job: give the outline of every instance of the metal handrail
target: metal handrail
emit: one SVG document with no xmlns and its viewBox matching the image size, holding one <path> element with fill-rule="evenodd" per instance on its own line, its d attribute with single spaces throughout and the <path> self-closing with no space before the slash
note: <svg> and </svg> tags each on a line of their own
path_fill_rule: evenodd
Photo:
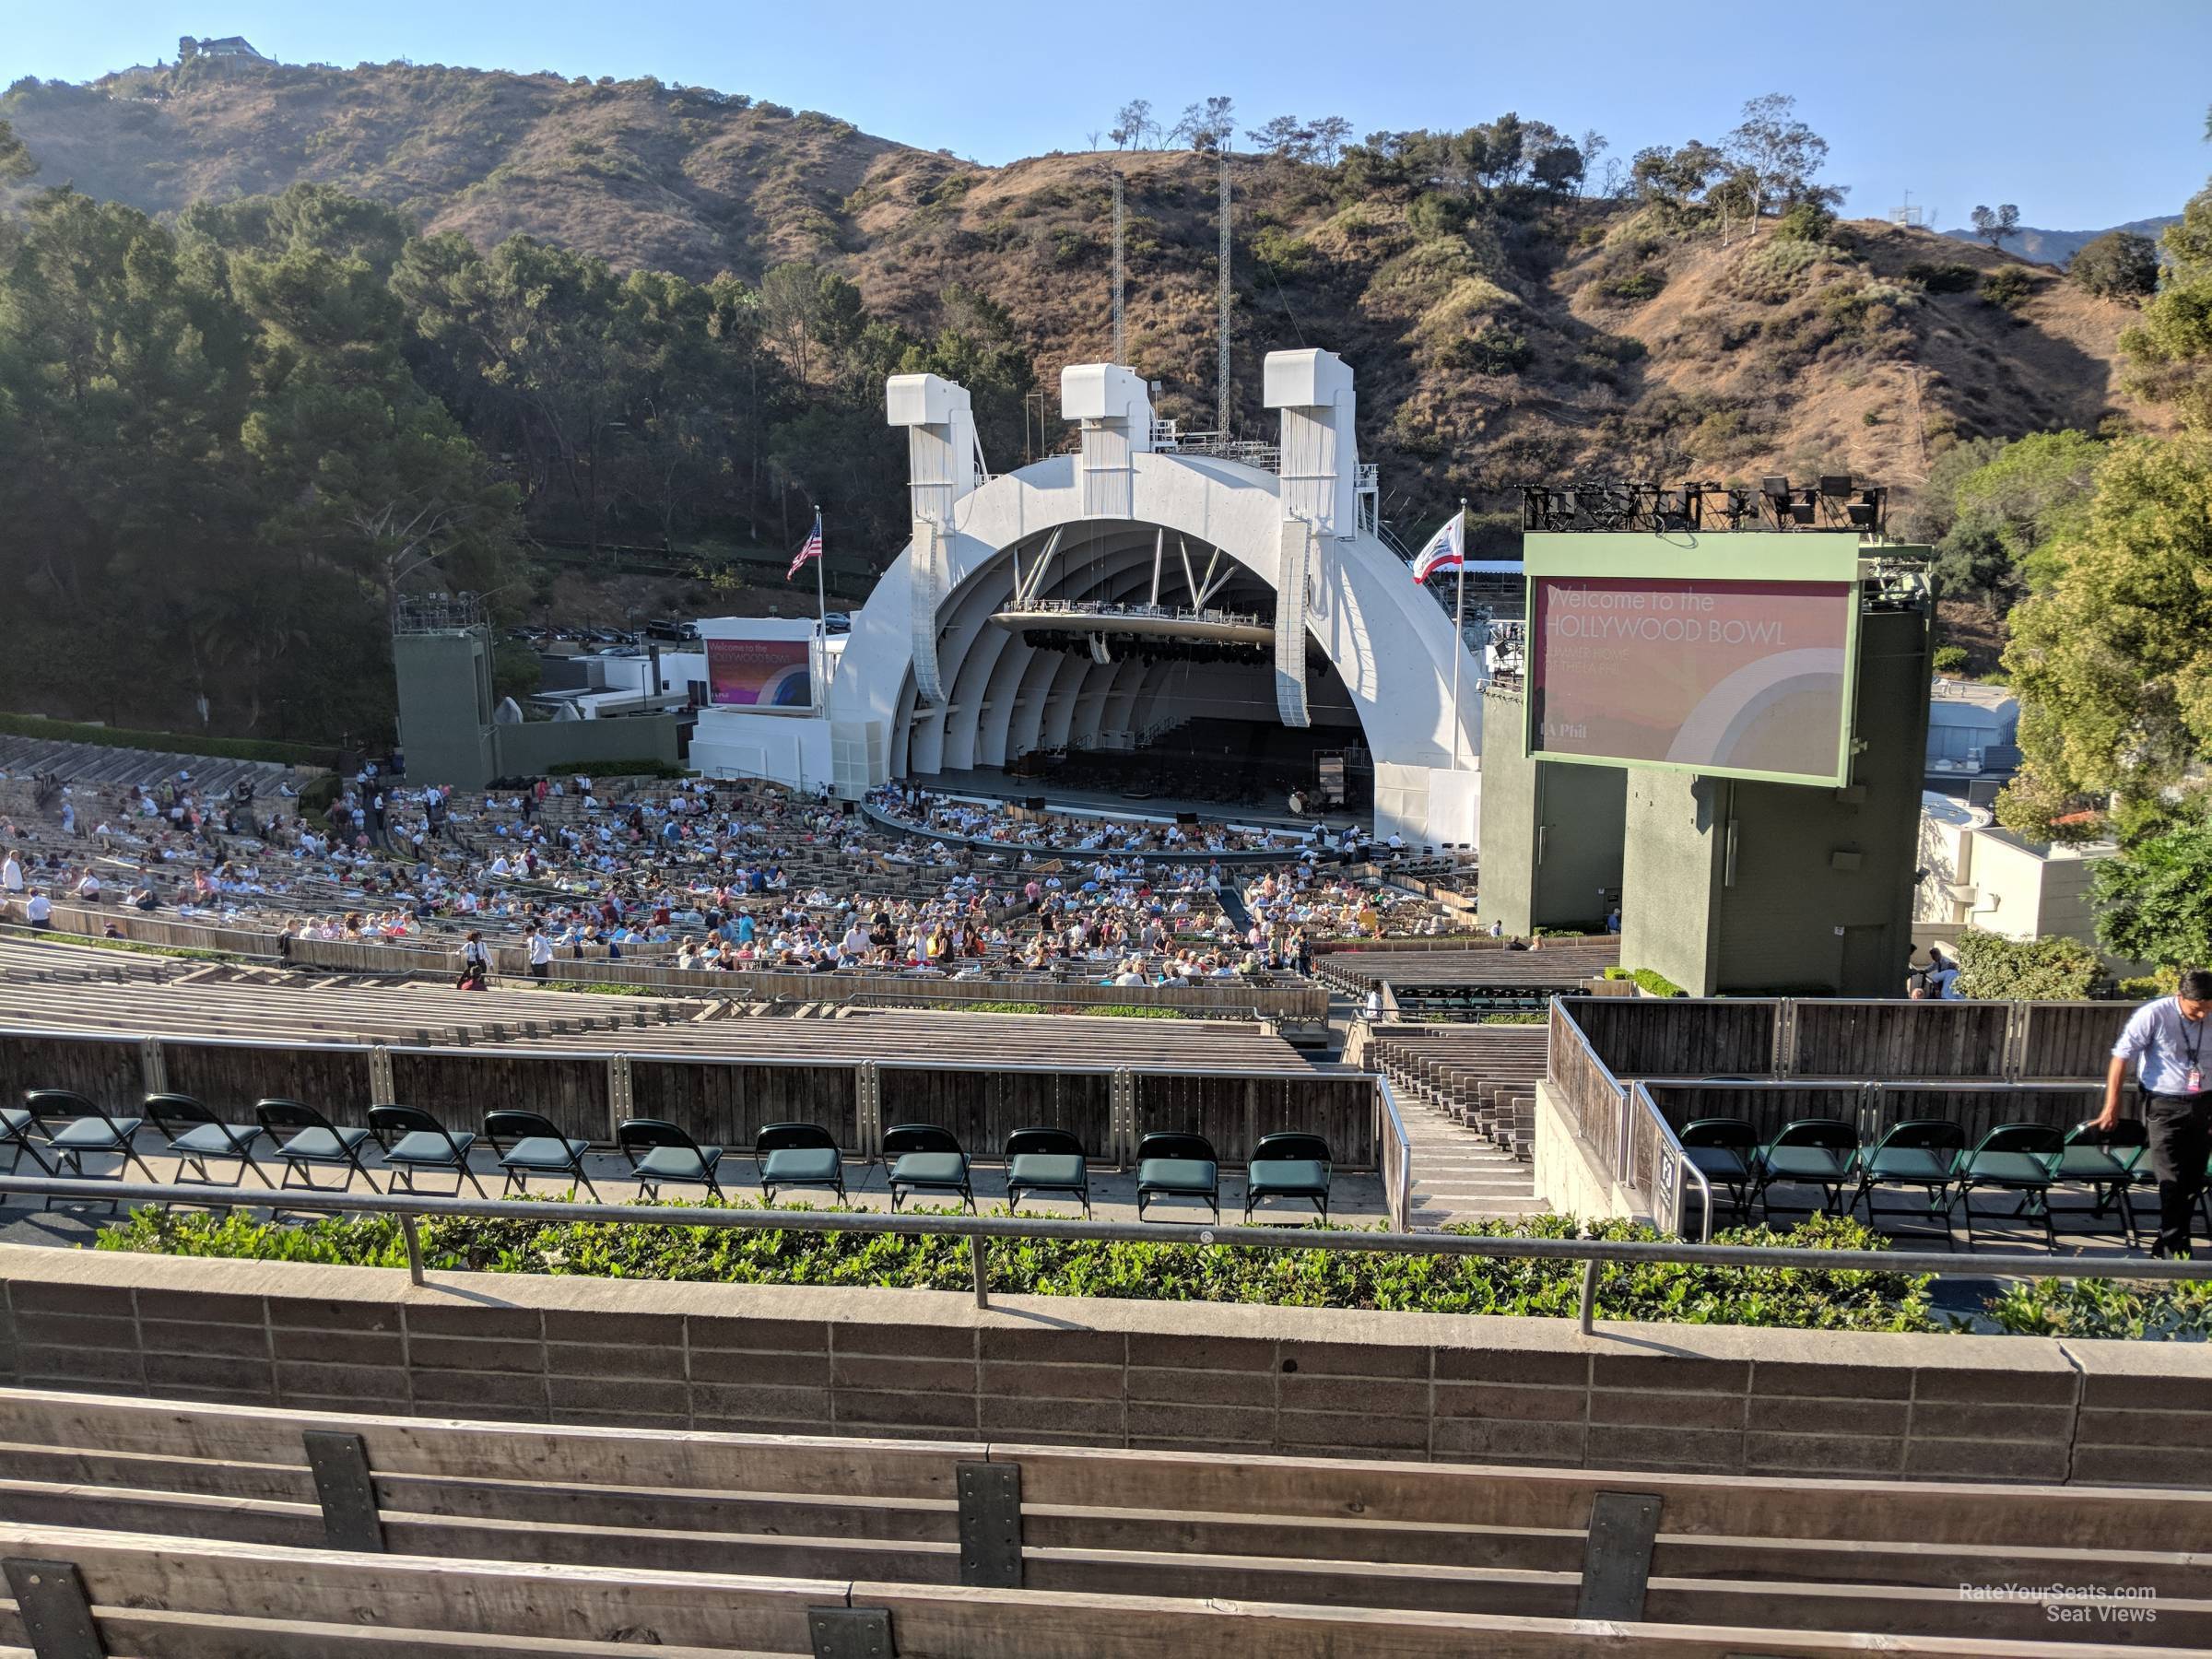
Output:
<svg viewBox="0 0 2212 1659">
<path fill-rule="evenodd" d="M 2030 1258 L 1983 1252 L 1951 1253 L 1839 1250 L 1328 1229 L 1142 1221 L 1138 1223 L 867 1211 L 803 1210 L 428 1196 L 420 1194 L 290 1189 L 267 1194 L 273 1211 L 392 1216 L 403 1224 L 413 1282 L 426 1283 L 417 1221 L 444 1218 L 551 1223 L 578 1222 L 968 1238 L 977 1304 L 990 1305 L 986 1245 L 991 1239 L 1158 1243 L 1519 1260 L 1564 1260 L 1583 1263 L 1581 1328 L 1592 1330 L 1597 1271 L 1602 1265 L 1679 1264 L 1688 1265 L 1924 1275 L 1979 1273 L 1994 1277 L 2193 1282 L 2212 1279 L 2212 1260 Z M 220 1205 L 206 1186 L 10 1175 L 0 1178 L 0 1202 L 15 1196 L 76 1199 L 111 1204 Z"/>
<path fill-rule="evenodd" d="M 1699 1188 L 1702 1201 L 1701 1221 L 1696 1242 L 1710 1243 L 1714 1216 L 1714 1203 L 1709 1181 L 1700 1167 L 1688 1156 L 1688 1151 L 1647 1089 L 1643 1081 L 1640 1080 L 1633 1085 L 1633 1095 L 1661 1131 L 1663 1136 L 1662 1156 L 1671 1151 L 1678 1169 L 1687 1174 Z M 1661 1218 L 1654 1214 L 1654 1221 L 1676 1220 L 1674 1217 Z"/>
<path fill-rule="evenodd" d="M 1395 1193 L 1385 1193 L 1385 1204 L 1392 1220 L 1403 1229 L 1410 1229 L 1412 1174 L 1412 1147 L 1395 1100 L 1394 1090 L 1385 1077 L 1378 1074 L 1375 1082 L 1379 1101 L 1401 1149 L 1399 1174 Z M 1380 1145 L 1377 1149 L 1378 1167 L 1383 1162 Z"/>
</svg>

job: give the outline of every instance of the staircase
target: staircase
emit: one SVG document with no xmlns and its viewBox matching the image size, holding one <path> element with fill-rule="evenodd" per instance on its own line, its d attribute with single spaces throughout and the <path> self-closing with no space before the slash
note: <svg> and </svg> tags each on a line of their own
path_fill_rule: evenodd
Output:
<svg viewBox="0 0 2212 1659">
<path fill-rule="evenodd" d="M 1544 1065 L 1546 1033 L 1542 1027 L 1461 1025 L 1384 1026 L 1372 1030 L 1368 1060 L 1390 1079 L 1413 1147 L 1411 1222 L 1418 1228 L 1545 1213 L 1549 1206 L 1535 1196 L 1533 1162 L 1534 1088 Z"/>
</svg>

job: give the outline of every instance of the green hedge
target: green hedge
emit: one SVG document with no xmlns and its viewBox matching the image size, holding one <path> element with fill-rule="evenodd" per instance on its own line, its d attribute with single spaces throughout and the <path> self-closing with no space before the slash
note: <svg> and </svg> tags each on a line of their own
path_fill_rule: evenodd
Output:
<svg viewBox="0 0 2212 1659">
<path fill-rule="evenodd" d="M 1986 1305 L 1990 1317 L 2006 1333 L 2058 1337 L 2205 1341 L 2212 1338 L 2212 1284 L 2194 1282 L 2162 1284 L 2042 1279 L 2011 1286 Z"/>
<path fill-rule="evenodd" d="M 1031 1015 L 1088 1016 L 1159 1019 L 1186 1018 L 1185 1011 L 1171 1006 L 1054 1006 L 1038 1002 L 1012 1001 L 949 1002 L 935 1002 L 927 1006 L 935 1011 Z M 1203 1014 L 1193 1014 L 1190 1018 L 1203 1018 Z"/>
<path fill-rule="evenodd" d="M 2043 935 L 2031 941 L 2019 941 L 1980 929 L 1967 928 L 1957 936 L 1952 947 L 1960 971 L 1956 990 L 1966 998 L 2039 1000 L 2079 1000 L 2094 995 L 2103 976 L 2102 964 L 2094 947 L 2065 935 Z"/>
<path fill-rule="evenodd" d="M 1603 973 L 1604 978 L 1609 980 L 1629 979 L 1653 995 L 1665 997 L 1682 997 L 1688 994 L 1684 988 L 1653 970 L 1640 968 L 1631 971 L 1621 967 L 1607 967 Z"/>
<path fill-rule="evenodd" d="M 140 731 L 0 712 L 0 734 L 110 747 L 293 765 L 326 767 L 335 764 L 335 749 L 331 747 L 263 739 L 224 738 L 196 735 Z"/>
<path fill-rule="evenodd" d="M 551 778 L 582 774 L 594 779 L 618 777 L 644 777 L 678 781 L 689 775 L 685 768 L 654 758 L 606 760 L 566 760 L 546 764 L 540 775 Z"/>
<path fill-rule="evenodd" d="M 1002 1293 L 1559 1317 L 1577 1314 L 1581 1267 L 1576 1263 L 1105 1241 L 998 1241 L 990 1247 L 991 1282 Z M 709 1282 L 965 1290 L 972 1281 L 964 1239 L 494 1220 L 427 1220 L 420 1228 L 425 1265 L 437 1269 Z M 1596 1310 L 1603 1318 L 1817 1329 L 1928 1332 L 1942 1329 L 1927 1300 L 1925 1277 L 1857 1272 L 1727 1268 L 1652 1264 L 1602 1268 Z M 288 1228 L 229 1214 L 142 1209 L 100 1232 L 97 1248 L 178 1255 L 396 1267 L 406 1263 L 398 1222 L 387 1218 L 327 1218 Z M 1785 1233 L 1748 1229 L 1718 1233 L 1716 1241 L 1853 1250 L 1881 1247 L 1880 1236 L 1848 1218 L 1817 1218 Z M 1583 1224 L 1572 1218 L 1541 1217 L 1446 1230 L 1493 1236 L 1655 1240 L 1657 1233 L 1623 1222 Z"/>
</svg>

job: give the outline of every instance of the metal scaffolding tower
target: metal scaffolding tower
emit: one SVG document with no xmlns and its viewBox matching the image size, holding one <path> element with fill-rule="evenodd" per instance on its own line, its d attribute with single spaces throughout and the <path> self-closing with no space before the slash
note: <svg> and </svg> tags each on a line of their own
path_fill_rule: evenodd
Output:
<svg viewBox="0 0 2212 1659">
<path fill-rule="evenodd" d="M 1124 366 L 1127 361 L 1125 319 L 1124 243 L 1125 240 L 1124 191 L 1123 175 L 1116 169 L 1112 173 L 1112 342 L 1111 362 Z"/>
<path fill-rule="evenodd" d="M 1218 213 L 1219 224 L 1218 301 L 1217 431 L 1226 440 L 1230 431 L 1230 416 L 1231 193 L 1229 149 L 1225 142 L 1219 155 L 1218 187 Z"/>
</svg>

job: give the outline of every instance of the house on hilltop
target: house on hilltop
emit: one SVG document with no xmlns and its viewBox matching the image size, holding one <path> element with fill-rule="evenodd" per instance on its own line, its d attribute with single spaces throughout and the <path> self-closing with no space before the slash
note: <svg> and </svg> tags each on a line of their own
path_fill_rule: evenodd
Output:
<svg viewBox="0 0 2212 1659">
<path fill-rule="evenodd" d="M 180 38 L 179 48 L 180 63 L 197 57 L 223 60 L 270 63 L 276 61 L 261 53 L 241 36 L 198 39 L 187 36 Z"/>
</svg>

